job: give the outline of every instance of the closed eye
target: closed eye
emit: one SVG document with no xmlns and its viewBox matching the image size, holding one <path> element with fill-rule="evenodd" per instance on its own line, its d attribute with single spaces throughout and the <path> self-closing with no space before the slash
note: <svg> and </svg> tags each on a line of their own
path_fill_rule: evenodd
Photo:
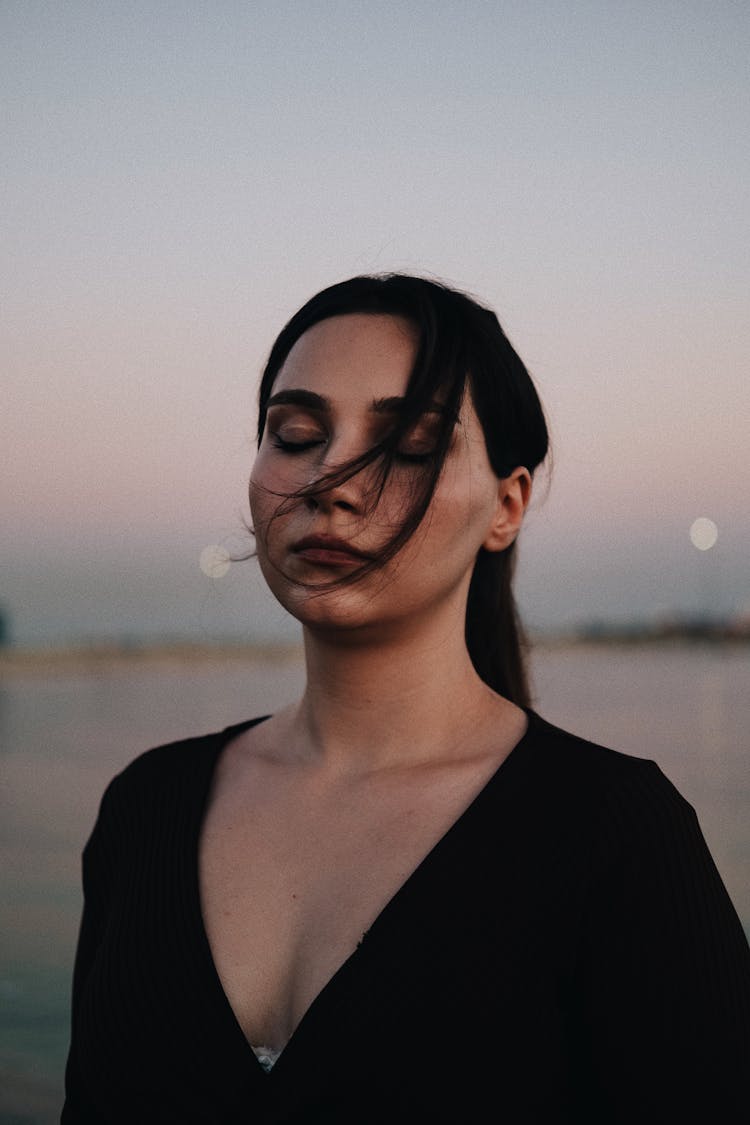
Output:
<svg viewBox="0 0 750 1125">
<path fill-rule="evenodd" d="M 273 447 L 285 452 L 291 454 L 300 453 L 325 443 L 322 439 L 315 439 L 303 441 L 289 441 L 282 438 L 276 433 L 271 433 Z"/>
<path fill-rule="evenodd" d="M 436 453 L 435 449 L 423 452 L 409 452 L 397 450 L 395 456 L 397 461 L 413 464 L 426 464 L 435 459 Z"/>
</svg>

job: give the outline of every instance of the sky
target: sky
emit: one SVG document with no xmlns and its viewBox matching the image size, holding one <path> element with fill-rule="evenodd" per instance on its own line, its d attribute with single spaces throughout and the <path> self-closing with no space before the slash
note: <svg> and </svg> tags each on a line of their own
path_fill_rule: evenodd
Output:
<svg viewBox="0 0 750 1125">
<path fill-rule="evenodd" d="M 4 108 L 0 280 L 2 351 L 1 598 L 15 642 L 30 645 L 84 639 L 170 637 L 263 639 L 296 636 L 296 628 L 266 593 L 254 562 L 234 563 L 223 577 L 209 577 L 198 566 L 205 546 L 248 549 L 246 484 L 254 452 L 255 394 L 263 361 L 284 321 L 316 290 L 356 273 L 401 270 L 440 277 L 491 304 L 534 378 L 550 420 L 555 458 L 547 481 L 540 478 L 519 546 L 518 601 L 532 628 L 559 628 L 595 619 L 622 621 L 675 614 L 750 612 L 750 460 L 748 138 L 747 114 L 750 8 L 745 2 L 475 2 L 281 2 L 45 3 L 5 0 L 0 5 L 0 94 Z M 698 516 L 714 520 L 719 536 L 711 550 L 696 550 L 688 532 Z"/>
</svg>

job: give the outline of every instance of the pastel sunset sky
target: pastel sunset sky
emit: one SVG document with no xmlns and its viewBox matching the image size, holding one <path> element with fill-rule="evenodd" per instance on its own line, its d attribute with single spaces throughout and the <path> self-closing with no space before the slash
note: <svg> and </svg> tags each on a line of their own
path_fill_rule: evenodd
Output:
<svg viewBox="0 0 750 1125">
<path fill-rule="evenodd" d="M 750 6 L 741 2 L 538 2 L 300 0 L 134 3 L 10 0 L 0 7 L 0 85 L 3 103 L 2 410 L 2 603 L 18 643 L 115 636 L 289 636 L 290 627 L 265 594 L 254 563 L 234 564 L 223 578 L 208 577 L 198 566 L 203 547 L 245 545 L 246 482 L 253 455 L 256 379 L 275 335 L 292 311 L 320 287 L 359 272 L 402 270 L 439 276 L 489 302 L 534 376 L 552 424 L 554 463 L 548 495 L 542 479 L 522 540 L 519 594 L 527 619 L 537 627 L 673 613 L 750 611 L 750 422 L 748 61 Z M 690 524 L 702 515 L 717 523 L 716 546 L 701 552 L 689 541 Z"/>
</svg>

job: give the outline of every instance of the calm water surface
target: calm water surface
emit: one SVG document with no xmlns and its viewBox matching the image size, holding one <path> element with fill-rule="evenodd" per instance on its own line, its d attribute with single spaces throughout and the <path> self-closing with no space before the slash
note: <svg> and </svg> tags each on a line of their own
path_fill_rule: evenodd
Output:
<svg viewBox="0 0 750 1125">
<path fill-rule="evenodd" d="M 85 672 L 13 673 L 0 679 L 0 718 L 2 826 L 0 884 L 2 960 L 0 967 L 0 1125 L 51 1125 L 59 1119 L 68 1031 L 70 975 L 80 913 L 80 851 L 92 827 L 103 788 L 112 776 L 140 752 L 161 742 L 215 730 L 255 715 L 269 713 L 297 695 L 304 679 L 299 660 L 216 658 L 207 664 L 133 662 L 132 666 L 100 664 Z M 536 709 L 549 720 L 593 740 L 656 762 L 695 808 L 713 857 L 748 933 L 750 921 L 750 649 L 739 647 L 593 647 L 538 649 L 533 661 Z"/>
</svg>

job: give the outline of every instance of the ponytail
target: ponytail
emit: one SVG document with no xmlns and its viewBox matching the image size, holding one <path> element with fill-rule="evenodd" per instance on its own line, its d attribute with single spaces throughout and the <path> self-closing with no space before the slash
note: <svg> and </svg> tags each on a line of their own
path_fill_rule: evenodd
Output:
<svg viewBox="0 0 750 1125">
<path fill-rule="evenodd" d="M 515 602 L 512 586 L 516 557 L 516 543 L 514 542 L 503 552 L 489 552 L 481 548 L 474 567 L 467 602 L 465 633 L 467 647 L 474 666 L 481 679 L 494 691 L 521 707 L 530 707 L 530 695 L 525 658 L 527 643 Z"/>
</svg>

